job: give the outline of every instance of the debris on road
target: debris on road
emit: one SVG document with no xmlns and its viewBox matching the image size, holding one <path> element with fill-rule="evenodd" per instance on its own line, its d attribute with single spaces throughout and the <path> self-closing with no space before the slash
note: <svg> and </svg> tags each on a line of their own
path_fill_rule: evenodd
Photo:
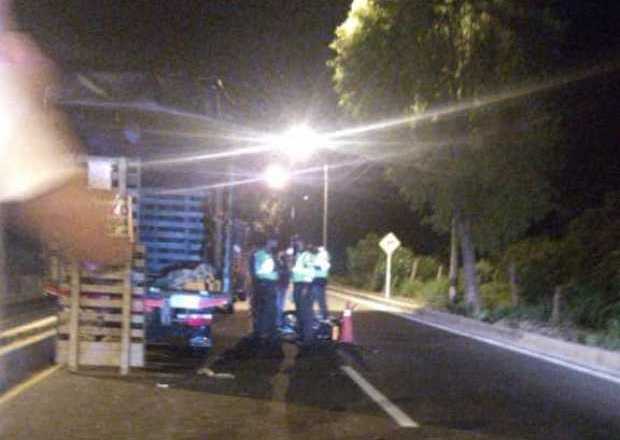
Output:
<svg viewBox="0 0 620 440">
<path fill-rule="evenodd" d="M 169 384 L 165 383 L 158 383 L 156 384 L 157 388 L 166 389 L 168 389 L 169 388 Z"/>
<path fill-rule="evenodd" d="M 198 370 L 197 374 L 218 379 L 235 379 L 235 375 L 228 373 L 218 373 L 214 372 L 211 368 L 205 367 Z"/>
</svg>

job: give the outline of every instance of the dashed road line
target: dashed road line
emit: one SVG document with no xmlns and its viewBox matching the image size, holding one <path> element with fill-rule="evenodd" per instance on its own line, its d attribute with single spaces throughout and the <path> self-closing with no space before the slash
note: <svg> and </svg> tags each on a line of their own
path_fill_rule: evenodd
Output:
<svg viewBox="0 0 620 440">
<path fill-rule="evenodd" d="M 620 378 L 607 373 L 569 362 L 563 360 L 552 356 L 542 354 L 523 348 L 504 344 L 495 340 L 467 332 L 454 329 L 440 324 L 427 322 L 408 315 L 395 313 L 393 314 L 410 321 L 429 326 L 451 333 L 461 336 L 476 340 L 480 342 L 517 353 L 538 359 L 546 362 L 582 373 L 620 385 Z"/>
<path fill-rule="evenodd" d="M 371 398 L 376 403 L 401 427 L 406 428 L 419 428 L 419 424 L 412 419 L 378 390 L 359 373 L 354 368 L 345 365 L 340 367 L 343 372 L 365 392 L 367 396 Z"/>
<path fill-rule="evenodd" d="M 614 383 L 620 386 L 620 377 L 601 371 L 560 359 L 560 358 L 535 352 L 528 349 L 506 344 L 496 340 L 464 331 L 440 324 L 417 318 L 411 315 L 411 312 L 404 311 L 395 306 L 391 306 L 379 303 L 369 299 L 362 299 L 358 298 L 353 295 L 330 291 L 331 295 L 362 304 L 375 310 L 384 312 L 403 319 L 471 339 L 490 345 L 537 359 L 578 372 Z"/>
</svg>

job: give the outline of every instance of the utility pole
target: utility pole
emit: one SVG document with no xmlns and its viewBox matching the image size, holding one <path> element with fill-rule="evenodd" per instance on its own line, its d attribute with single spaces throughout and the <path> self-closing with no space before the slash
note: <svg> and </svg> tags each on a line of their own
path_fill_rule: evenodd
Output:
<svg viewBox="0 0 620 440">
<path fill-rule="evenodd" d="M 222 269 L 222 255 L 223 233 L 223 222 L 224 218 L 223 207 L 223 188 L 219 186 L 215 188 L 215 232 L 213 254 L 213 259 L 216 270 Z M 221 100 L 219 79 L 215 86 L 216 112 L 216 118 L 221 119 Z"/>
<path fill-rule="evenodd" d="M 222 279 L 222 292 L 226 294 L 231 294 L 232 243 L 233 235 L 233 185 L 234 183 L 232 158 L 228 163 L 228 172 L 229 184 L 227 190 L 227 198 L 226 207 L 224 210 L 224 187 L 218 186 L 215 191 L 216 201 L 216 226 L 215 249 L 215 262 L 216 268 L 221 269 Z M 221 93 L 224 86 L 220 78 L 216 79 L 216 118 L 222 119 L 222 110 Z"/>
<path fill-rule="evenodd" d="M 322 239 L 323 248 L 327 248 L 328 240 L 328 210 L 329 188 L 329 182 L 328 165 L 324 163 L 323 168 L 324 191 L 323 198 L 323 216 Z"/>
<path fill-rule="evenodd" d="M 229 178 L 229 183 L 227 195 L 228 196 L 225 223 L 225 237 L 224 262 L 222 276 L 222 289 L 223 293 L 228 294 L 231 292 L 231 276 L 232 254 L 232 247 L 233 225 L 234 218 L 233 213 L 233 181 L 232 162 L 229 162 L 228 170 Z"/>
<path fill-rule="evenodd" d="M 458 239 L 456 225 L 456 217 L 457 216 L 453 215 L 451 227 L 450 255 L 449 276 L 449 297 L 450 303 L 455 303 L 456 299 L 457 291 L 458 263 Z"/>
</svg>

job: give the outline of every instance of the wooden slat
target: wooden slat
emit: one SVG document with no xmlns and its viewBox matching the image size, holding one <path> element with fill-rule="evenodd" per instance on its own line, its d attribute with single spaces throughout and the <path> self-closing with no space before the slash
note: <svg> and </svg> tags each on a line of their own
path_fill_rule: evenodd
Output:
<svg viewBox="0 0 620 440">
<path fill-rule="evenodd" d="M 104 366 L 118 366 L 120 363 L 120 357 L 121 353 L 120 342 L 102 342 L 80 341 L 79 348 L 80 355 L 79 360 L 79 365 Z M 144 343 L 131 343 L 130 367 L 144 367 Z M 56 362 L 63 365 L 67 362 L 68 346 L 67 341 L 59 340 L 57 344 Z"/>
<path fill-rule="evenodd" d="M 80 307 L 101 308 L 111 308 L 122 309 L 122 299 L 93 299 L 81 297 L 80 300 Z M 144 312 L 144 305 L 142 300 L 138 300 L 134 299 L 132 303 L 132 310 L 135 312 Z M 70 302 L 68 298 L 60 297 L 60 304 L 68 306 Z"/>
<path fill-rule="evenodd" d="M 128 220 L 127 225 L 129 236 L 129 240 L 132 245 L 135 244 L 136 240 L 135 221 L 136 219 L 134 215 L 133 209 L 130 209 L 128 213 Z M 127 195 L 127 200 L 128 206 L 133 207 L 133 200 L 131 195 Z"/>
<path fill-rule="evenodd" d="M 104 280 L 108 281 L 109 280 L 119 281 L 119 282 L 123 280 L 123 271 L 118 270 L 114 271 L 100 272 L 93 272 L 85 270 L 81 270 L 81 276 L 83 279 L 100 280 Z"/>
<path fill-rule="evenodd" d="M 123 288 L 122 284 L 113 285 L 89 284 L 81 284 L 81 294 L 82 296 L 86 295 L 90 293 L 94 294 L 117 295 L 121 295 L 123 292 Z M 145 288 L 141 286 L 135 286 L 133 289 L 133 295 L 140 296 L 145 294 Z M 66 284 L 60 284 L 61 289 L 68 289 L 71 287 Z"/>
<path fill-rule="evenodd" d="M 122 329 L 118 327 L 109 327 L 86 325 L 81 325 L 79 331 L 80 335 L 97 336 L 121 336 Z M 131 338 L 143 338 L 145 334 L 144 329 L 131 329 Z M 62 325 L 58 328 L 59 334 L 69 334 L 69 325 Z"/>
<path fill-rule="evenodd" d="M 85 283 L 81 285 L 81 290 L 82 294 L 86 292 L 98 293 L 113 294 L 122 294 L 123 290 L 123 284 L 112 285 L 92 284 L 87 284 Z"/>
<path fill-rule="evenodd" d="M 122 300 L 121 343 L 120 372 L 123 376 L 129 373 L 131 354 L 131 316 L 132 302 L 131 263 L 127 263 Z"/>
<path fill-rule="evenodd" d="M 83 322 L 93 322 L 102 321 L 105 323 L 121 323 L 121 314 L 113 313 L 104 313 L 98 312 L 91 310 L 82 310 L 80 313 L 80 320 Z M 132 324 L 144 324 L 145 320 L 144 315 L 138 314 L 132 314 Z M 59 316 L 60 322 L 64 322 L 68 321 L 69 317 L 69 311 L 60 311 Z"/>
<path fill-rule="evenodd" d="M 144 268 L 145 266 L 145 260 L 141 258 L 139 259 L 134 259 L 133 262 L 133 266 L 136 268 Z"/>
</svg>

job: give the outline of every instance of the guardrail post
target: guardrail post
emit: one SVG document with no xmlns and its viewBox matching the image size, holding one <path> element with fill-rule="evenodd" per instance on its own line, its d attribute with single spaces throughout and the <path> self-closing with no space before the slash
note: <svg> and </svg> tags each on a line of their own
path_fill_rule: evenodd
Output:
<svg viewBox="0 0 620 440">
<path fill-rule="evenodd" d="M 69 332 L 69 343 L 68 364 L 70 371 L 77 371 L 79 364 L 79 347 L 80 337 L 79 333 L 80 319 L 80 272 L 79 263 L 76 261 L 71 261 L 71 282 L 70 305 Z"/>
</svg>

